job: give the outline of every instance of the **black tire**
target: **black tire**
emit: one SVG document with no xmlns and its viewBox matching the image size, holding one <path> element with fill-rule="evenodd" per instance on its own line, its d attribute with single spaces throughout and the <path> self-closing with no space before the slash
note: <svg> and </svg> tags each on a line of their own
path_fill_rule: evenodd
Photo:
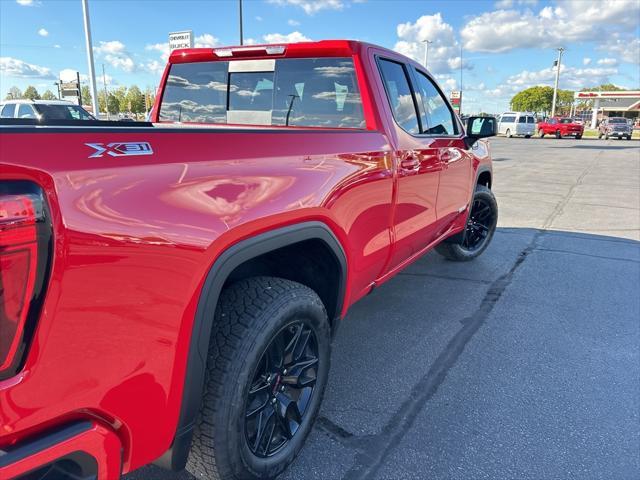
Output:
<svg viewBox="0 0 640 480">
<path fill-rule="evenodd" d="M 598 132 L 598 139 L 602 139 L 603 135 L 601 132 Z"/>
<path fill-rule="evenodd" d="M 505 134 L 507 138 L 512 138 L 512 135 L 510 129 L 507 129 Z"/>
<path fill-rule="evenodd" d="M 605 134 L 604 137 L 605 140 L 609 140 L 609 135 L 607 134 Z"/>
<path fill-rule="evenodd" d="M 524 135 L 524 138 L 528 138 L 527 139 L 532 137 L 530 136 L 532 135 Z"/>
<path fill-rule="evenodd" d="M 469 261 L 476 258 L 484 252 L 490 243 L 494 234 L 497 225 L 498 211 L 497 203 L 494 195 L 490 189 L 482 185 L 478 185 L 475 191 L 473 200 L 471 210 L 467 219 L 467 226 L 463 232 L 441 243 L 435 247 L 436 251 L 447 259 L 453 261 Z M 474 209 L 477 202 L 489 207 L 491 211 L 491 218 L 487 225 L 487 231 L 482 243 L 476 247 L 472 248 L 465 246 L 471 228 L 470 224 L 474 215 Z"/>
<path fill-rule="evenodd" d="M 330 362 L 330 329 L 324 305 L 316 293 L 308 287 L 292 281 L 271 277 L 255 277 L 236 282 L 222 292 L 215 315 L 208 359 L 202 406 L 196 426 L 187 465 L 187 469 L 198 479 L 217 480 L 248 480 L 273 478 L 283 472 L 300 451 L 317 415 L 327 381 Z M 286 368 L 286 358 L 292 359 L 289 373 L 285 369 L 273 377 L 259 374 L 277 363 L 272 349 L 285 345 L 286 349 L 280 355 L 280 369 Z M 291 427 L 289 406 L 301 400 L 303 390 L 305 393 L 303 411 L 296 406 L 296 431 Z M 255 436 L 258 453 L 249 444 L 250 421 L 256 427 Z M 253 410 L 257 392 L 265 395 L 266 400 L 259 399 L 259 410 Z M 313 346 L 317 353 L 315 362 L 310 365 L 308 353 Z M 276 439 L 285 442 L 270 454 L 268 450 Z M 289 396 L 294 390 L 302 393 L 296 400 Z M 307 340 L 301 345 L 295 336 L 299 339 L 306 335 Z M 280 404 L 280 397 L 287 398 L 290 403 Z M 265 455 L 260 455 L 261 445 L 266 445 Z M 269 430 L 268 436 L 260 435 L 261 429 Z M 310 394 L 307 390 L 309 382 L 313 382 Z M 288 435 L 283 435 L 286 427 Z M 293 375 L 294 367 L 298 373 Z"/>
<path fill-rule="evenodd" d="M 582 137 L 582 135 L 576 135 L 575 138 L 576 140 L 580 140 Z"/>
<path fill-rule="evenodd" d="M 539 130 L 538 134 L 540 138 L 544 138 L 545 134 L 546 133 L 542 130 Z"/>
<path fill-rule="evenodd" d="M 560 130 L 556 130 L 555 134 L 555 138 L 557 139 L 561 139 L 562 138 L 562 134 L 561 134 Z"/>
<path fill-rule="evenodd" d="M 629 134 L 626 138 L 627 140 L 631 140 L 632 138 L 631 134 L 630 136 Z"/>
</svg>

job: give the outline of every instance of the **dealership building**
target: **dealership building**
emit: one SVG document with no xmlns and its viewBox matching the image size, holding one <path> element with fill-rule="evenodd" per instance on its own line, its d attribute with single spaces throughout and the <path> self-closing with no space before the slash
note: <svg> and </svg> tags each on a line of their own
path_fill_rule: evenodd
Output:
<svg viewBox="0 0 640 480">
<path fill-rule="evenodd" d="M 636 119 L 640 116 L 640 90 L 635 91 L 587 91 L 575 92 L 574 97 L 574 101 L 580 101 L 593 100 L 593 108 L 591 116 L 591 128 L 595 128 L 598 120 L 605 116 L 618 116 Z"/>
</svg>

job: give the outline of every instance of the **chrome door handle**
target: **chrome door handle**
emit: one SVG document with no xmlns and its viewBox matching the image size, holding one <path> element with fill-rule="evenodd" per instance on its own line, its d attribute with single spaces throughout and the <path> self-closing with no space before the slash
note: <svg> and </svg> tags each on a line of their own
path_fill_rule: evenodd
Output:
<svg viewBox="0 0 640 480">
<path fill-rule="evenodd" d="M 420 168 L 420 161 L 415 156 L 411 155 L 410 155 L 405 158 L 402 159 L 400 163 L 400 167 L 402 170 L 409 171 L 414 171 Z"/>
</svg>

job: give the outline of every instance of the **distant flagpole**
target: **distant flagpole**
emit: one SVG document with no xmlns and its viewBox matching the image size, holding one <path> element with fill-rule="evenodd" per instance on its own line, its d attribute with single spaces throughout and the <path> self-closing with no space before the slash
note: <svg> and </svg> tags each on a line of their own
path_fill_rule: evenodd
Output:
<svg viewBox="0 0 640 480">
<path fill-rule="evenodd" d="M 89 13 L 87 0 L 81 0 L 82 2 L 84 21 L 85 37 L 87 54 L 89 83 L 91 92 L 93 113 L 96 118 L 99 118 L 98 102 L 96 84 L 94 64 L 90 26 Z"/>
</svg>

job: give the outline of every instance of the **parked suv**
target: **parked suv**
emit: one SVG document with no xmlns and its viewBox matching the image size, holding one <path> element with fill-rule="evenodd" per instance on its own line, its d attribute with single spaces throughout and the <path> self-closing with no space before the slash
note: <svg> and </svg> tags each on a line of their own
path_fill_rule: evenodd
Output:
<svg viewBox="0 0 640 480">
<path fill-rule="evenodd" d="M 19 100 L 11 100 L 0 103 L 0 118 L 34 119 L 39 121 L 48 120 L 97 120 L 90 113 L 80 106 L 67 101 L 59 100 L 35 100 L 21 99 Z"/>
<path fill-rule="evenodd" d="M 623 117 L 612 117 L 603 119 L 598 128 L 598 138 L 602 138 L 609 139 L 609 137 L 617 137 L 620 141 L 624 136 L 627 140 L 631 140 L 633 132 L 633 126 L 629 124 L 628 120 Z"/>
<path fill-rule="evenodd" d="M 453 261 L 471 261 L 487 249 L 496 230 L 498 207 L 492 191 L 493 179 L 489 144 L 482 139 L 495 135 L 495 118 L 471 116 L 463 126 L 436 81 L 420 64 L 391 50 L 360 42 L 336 40 L 292 44 L 173 50 L 164 73 L 150 123 L 34 121 L 0 120 L 0 479 L 115 479 L 150 462 L 175 471 L 185 467 L 200 479 L 233 480 L 272 479 L 294 460 L 314 424 L 329 377 L 331 340 L 349 307 L 432 249 Z"/>
<path fill-rule="evenodd" d="M 526 138 L 530 138 L 535 132 L 536 124 L 535 117 L 532 113 L 524 112 L 505 112 L 500 116 L 498 126 L 498 133 L 510 138 L 514 136 L 523 136 Z"/>
</svg>

